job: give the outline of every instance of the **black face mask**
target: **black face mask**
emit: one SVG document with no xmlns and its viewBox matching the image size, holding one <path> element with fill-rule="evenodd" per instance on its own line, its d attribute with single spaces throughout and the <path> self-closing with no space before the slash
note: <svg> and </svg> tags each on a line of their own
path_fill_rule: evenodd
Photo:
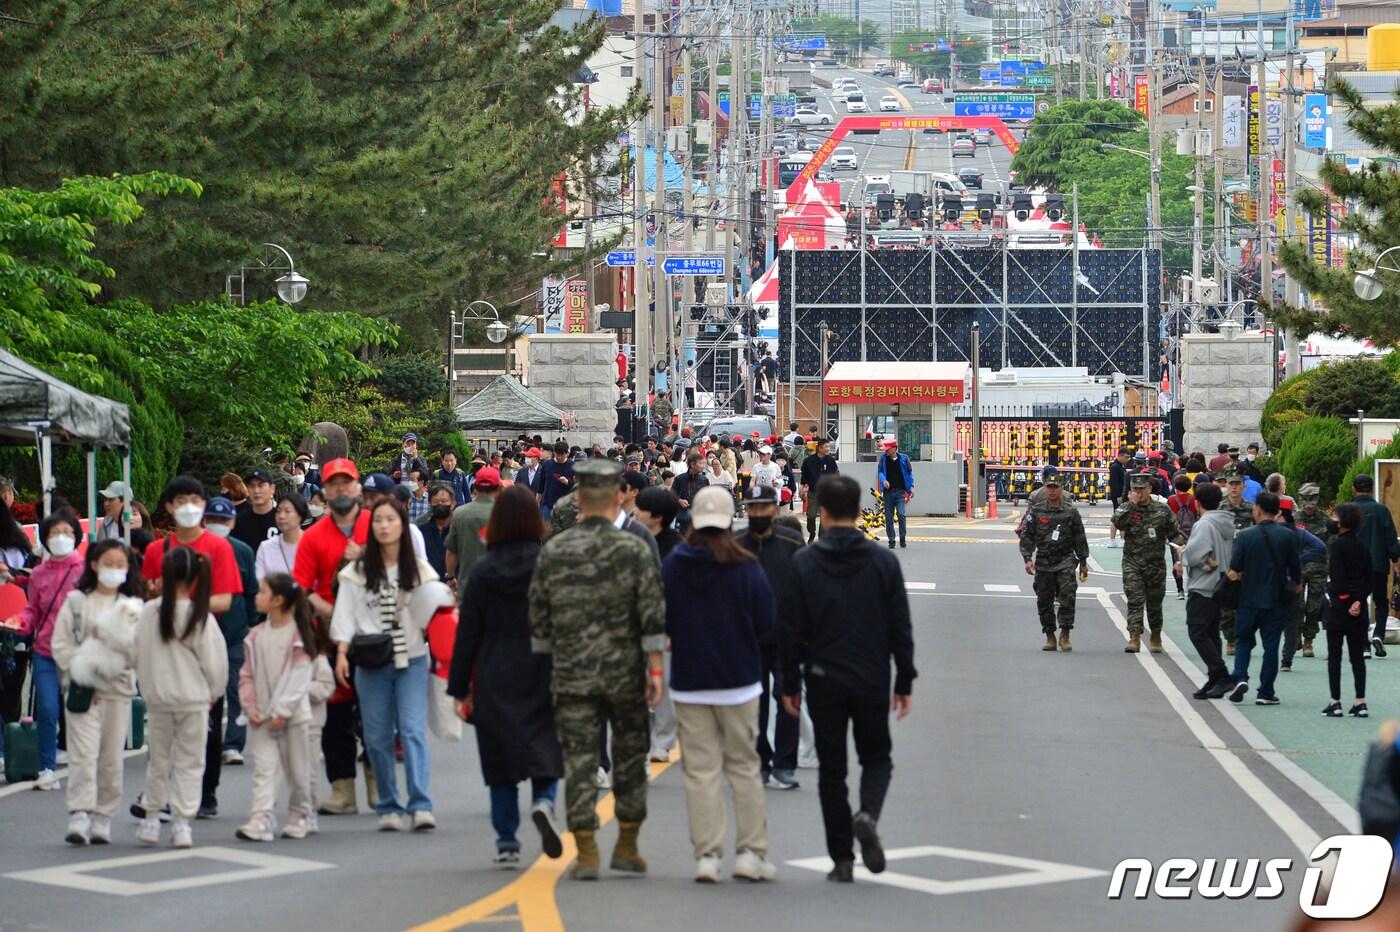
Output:
<svg viewBox="0 0 1400 932">
<path fill-rule="evenodd" d="M 440 519 L 450 517 L 453 510 L 453 506 L 446 504 L 436 504 L 431 506 L 431 512 L 434 518 Z"/>
<path fill-rule="evenodd" d="M 770 530 L 774 520 L 773 516 L 750 516 L 748 520 L 748 525 L 750 530 L 759 535 L 764 535 Z"/>
<path fill-rule="evenodd" d="M 329 500 L 327 503 L 331 510 L 338 514 L 343 516 L 351 512 L 356 505 L 357 499 L 350 496 L 339 496 Z"/>
</svg>

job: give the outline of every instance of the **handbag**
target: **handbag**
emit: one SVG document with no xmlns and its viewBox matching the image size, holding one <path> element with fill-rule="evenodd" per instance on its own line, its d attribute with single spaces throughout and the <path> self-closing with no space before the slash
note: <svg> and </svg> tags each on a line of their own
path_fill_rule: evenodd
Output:
<svg viewBox="0 0 1400 932">
<path fill-rule="evenodd" d="M 350 657 L 356 666 L 367 669 L 379 669 L 389 664 L 393 658 L 393 639 L 389 633 L 377 633 L 375 634 L 357 634 L 353 636 L 350 646 Z"/>
<path fill-rule="evenodd" d="M 66 694 L 65 707 L 68 712 L 78 714 L 85 713 L 90 710 L 95 691 L 93 687 L 70 683 Z"/>
</svg>

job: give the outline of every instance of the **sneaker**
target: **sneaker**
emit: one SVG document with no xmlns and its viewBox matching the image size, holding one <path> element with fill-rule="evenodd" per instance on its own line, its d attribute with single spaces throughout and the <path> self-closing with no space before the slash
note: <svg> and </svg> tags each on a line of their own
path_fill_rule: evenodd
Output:
<svg viewBox="0 0 1400 932">
<path fill-rule="evenodd" d="M 294 815 L 288 821 L 280 833 L 281 837 L 297 840 L 306 838 L 311 831 L 309 818 L 303 815 Z"/>
<path fill-rule="evenodd" d="M 893 539 L 888 542 L 888 549 L 895 549 L 897 545 Z"/>
<path fill-rule="evenodd" d="M 111 843 L 111 821 L 109 816 L 92 814 L 89 843 L 95 845 Z"/>
<path fill-rule="evenodd" d="M 900 548 L 907 548 L 907 540 L 901 538 L 899 544 Z"/>
<path fill-rule="evenodd" d="M 1185 601 L 1185 596 L 1184 592 L 1177 592 L 1177 599 L 1181 601 Z"/>
<path fill-rule="evenodd" d="M 434 816 L 431 810 L 421 810 L 411 813 L 411 829 L 416 832 L 436 830 L 437 824 Z"/>
<path fill-rule="evenodd" d="M 806 753 L 799 754 L 798 767 L 800 769 L 816 770 L 820 767 L 819 759 L 815 751 L 811 750 Z"/>
<path fill-rule="evenodd" d="M 541 837 L 542 848 L 545 854 L 552 859 L 559 859 L 563 853 L 563 846 L 561 837 L 554 819 L 553 806 L 548 802 L 541 800 L 533 805 L 531 811 L 531 818 Z"/>
<path fill-rule="evenodd" d="M 853 861 L 847 860 L 839 860 L 834 862 L 834 867 L 827 875 L 828 881 L 840 883 L 853 883 Z"/>
<path fill-rule="evenodd" d="M 193 848 L 192 827 L 189 821 L 177 818 L 173 820 L 171 831 L 171 846 L 178 849 Z"/>
<path fill-rule="evenodd" d="M 653 748 L 648 753 L 648 761 L 655 762 L 665 763 L 670 761 L 670 752 L 659 748 Z"/>
<path fill-rule="evenodd" d="M 736 855 L 733 871 L 734 878 L 757 882 L 770 881 L 776 878 L 776 866 L 762 856 L 750 850 L 746 849 Z"/>
<path fill-rule="evenodd" d="M 71 813 L 65 838 L 66 843 L 77 846 L 85 846 L 90 842 L 91 816 L 83 810 Z"/>
<path fill-rule="evenodd" d="M 706 855 L 697 859 L 696 870 L 694 880 L 698 883 L 714 884 L 720 882 L 721 878 L 722 864 L 721 859 L 713 855 Z"/>
<path fill-rule="evenodd" d="M 404 817 L 398 813 L 390 812 L 382 814 L 378 818 L 377 825 L 378 831 L 385 832 L 402 832 L 406 829 Z"/>
<path fill-rule="evenodd" d="M 1212 688 L 1212 684 L 1208 683 L 1200 687 L 1199 689 L 1192 693 L 1192 698 L 1198 700 L 1205 700 L 1209 698 Z"/>
<path fill-rule="evenodd" d="M 51 791 L 58 790 L 61 784 L 59 779 L 53 770 L 44 769 L 39 772 L 33 783 L 33 789 L 37 791 Z"/>
<path fill-rule="evenodd" d="M 147 811 L 145 806 L 143 794 L 139 794 L 136 800 L 129 808 L 130 814 L 137 819 L 143 820 L 147 818 Z M 171 821 L 171 812 L 168 803 L 158 814 L 159 822 L 164 823 Z"/>
<path fill-rule="evenodd" d="M 1344 716 L 1342 704 L 1338 701 L 1333 701 L 1323 710 L 1321 714 L 1326 717 L 1333 717 L 1340 718 Z"/>
<path fill-rule="evenodd" d="M 246 763 L 242 754 L 237 748 L 229 748 L 222 751 L 222 764 L 225 766 L 240 766 Z"/>
<path fill-rule="evenodd" d="M 67 765 L 69 761 L 68 752 L 65 750 L 60 749 L 56 751 L 55 761 L 56 765 L 61 766 Z"/>
<path fill-rule="evenodd" d="M 308 834 L 314 835 L 319 833 L 319 819 L 317 814 L 313 811 L 307 818 L 307 826 Z"/>
<path fill-rule="evenodd" d="M 1256 705 L 1263 706 L 1275 706 L 1280 704 L 1280 701 L 1277 696 L 1270 696 L 1266 697 L 1262 696 L 1257 696 L 1255 702 Z"/>
<path fill-rule="evenodd" d="M 273 842 L 276 836 L 271 818 L 263 813 L 256 813 L 251 816 L 247 823 L 236 830 L 236 837 L 243 840 L 257 842 Z"/>
<path fill-rule="evenodd" d="M 1369 717 L 1369 712 L 1366 702 L 1354 704 L 1348 711 L 1348 715 L 1359 718 L 1365 718 Z"/>
<path fill-rule="evenodd" d="M 1249 686 L 1248 680 L 1242 680 L 1235 684 L 1228 695 L 1229 701 L 1237 703 L 1241 703 L 1247 694 Z"/>
<path fill-rule="evenodd" d="M 885 855 L 876 828 L 876 819 L 863 811 L 856 814 L 853 820 L 853 834 L 861 846 L 862 862 L 871 873 L 878 874 L 885 870 Z"/>
<path fill-rule="evenodd" d="M 1280 672 L 1286 673 L 1288 672 L 1292 672 L 1292 666 L 1291 662 L 1290 662 L 1280 664 Z"/>
<path fill-rule="evenodd" d="M 201 803 L 197 813 L 196 818 L 200 820 L 207 820 L 216 818 L 218 815 L 218 809 L 217 800 L 213 799 L 209 799 Z"/>
<path fill-rule="evenodd" d="M 156 818 L 144 818 L 139 825 L 136 837 L 138 844 L 145 846 L 153 846 L 159 844 L 161 831 L 161 822 Z"/>
<path fill-rule="evenodd" d="M 609 789 L 611 786 L 611 781 L 607 770 L 599 767 L 592 779 L 593 785 L 599 789 Z"/>
<path fill-rule="evenodd" d="M 1375 657 L 1384 659 L 1387 655 L 1383 640 L 1377 637 L 1372 637 L 1371 642 L 1372 652 Z"/>
<path fill-rule="evenodd" d="M 493 858 L 493 865 L 503 869 L 514 869 L 518 867 L 520 863 L 520 855 L 517 850 L 510 849 L 506 850 L 499 850 Z"/>
<path fill-rule="evenodd" d="M 785 790 L 792 790 L 800 788 L 800 783 L 795 777 L 794 772 L 789 770 L 774 770 L 769 777 L 769 785 L 776 789 Z"/>
<path fill-rule="evenodd" d="M 1231 642 L 1226 644 L 1225 649 L 1225 656 L 1234 656 L 1236 652 L 1235 644 Z"/>
<path fill-rule="evenodd" d="M 1231 692 L 1232 685 L 1227 681 L 1213 685 L 1209 689 L 1207 695 L 1207 699 L 1218 699 L 1223 698 Z"/>
</svg>

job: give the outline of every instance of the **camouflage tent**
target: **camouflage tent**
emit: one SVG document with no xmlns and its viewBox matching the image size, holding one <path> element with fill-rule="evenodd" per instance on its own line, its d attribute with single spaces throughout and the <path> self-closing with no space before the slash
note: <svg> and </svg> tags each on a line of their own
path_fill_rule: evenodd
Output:
<svg viewBox="0 0 1400 932">
<path fill-rule="evenodd" d="M 495 432 L 558 431 L 565 428 L 564 412 L 532 393 L 511 375 L 501 375 L 455 409 L 456 418 L 463 432 Z"/>
</svg>

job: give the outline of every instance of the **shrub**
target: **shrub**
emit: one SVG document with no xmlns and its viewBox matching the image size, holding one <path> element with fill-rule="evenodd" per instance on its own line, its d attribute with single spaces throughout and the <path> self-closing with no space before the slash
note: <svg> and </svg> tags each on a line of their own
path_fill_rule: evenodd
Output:
<svg viewBox="0 0 1400 932">
<path fill-rule="evenodd" d="M 1356 443 L 1354 435 L 1344 422 L 1331 417 L 1309 417 L 1301 422 L 1286 435 L 1279 456 L 1279 469 L 1289 481 L 1289 487 L 1295 490 L 1306 482 L 1316 482 L 1320 488 L 1320 505 L 1329 506 L 1333 499 L 1330 491 L 1337 488 L 1348 465 L 1355 457 Z"/>
<path fill-rule="evenodd" d="M 1276 450 L 1280 448 L 1287 433 L 1307 416 L 1307 391 L 1309 383 L 1316 378 L 1322 368 L 1316 368 L 1288 379 L 1280 384 L 1262 408 L 1260 424 L 1261 435 L 1267 449 Z"/>
<path fill-rule="evenodd" d="M 374 381 L 386 397 L 417 406 L 433 402 L 441 402 L 447 396 L 448 388 L 439 360 L 424 356 L 393 356 L 383 359 L 381 371 Z"/>
<path fill-rule="evenodd" d="M 1354 417 L 1359 408 L 1374 417 L 1393 417 L 1400 412 L 1400 384 L 1384 362 L 1376 359 L 1360 358 L 1317 367 L 1316 374 L 1306 385 L 1306 406 L 1309 414 L 1344 419 Z"/>
<path fill-rule="evenodd" d="M 1387 459 L 1400 459 L 1400 432 L 1397 433 L 1390 442 L 1378 448 L 1375 453 L 1359 459 L 1353 459 L 1341 477 L 1337 489 L 1335 501 L 1339 502 L 1349 500 L 1353 494 L 1351 484 L 1353 477 L 1359 474 L 1373 475 L 1375 461 Z"/>
</svg>

